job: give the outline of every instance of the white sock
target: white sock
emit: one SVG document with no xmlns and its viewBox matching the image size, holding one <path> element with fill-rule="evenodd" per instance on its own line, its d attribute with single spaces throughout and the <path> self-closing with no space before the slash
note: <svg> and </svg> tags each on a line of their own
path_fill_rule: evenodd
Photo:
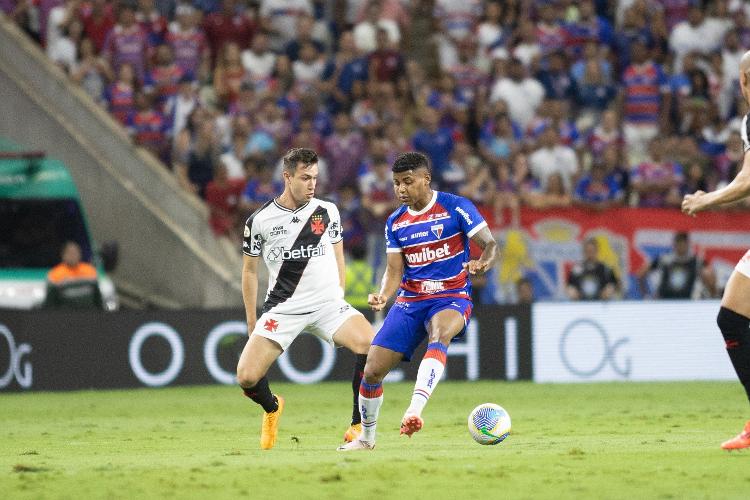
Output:
<svg viewBox="0 0 750 500">
<path fill-rule="evenodd" d="M 360 386 L 359 404 L 361 417 L 362 431 L 359 439 L 371 443 L 375 442 L 377 420 L 379 411 L 383 401 L 383 393 L 382 384 L 367 384 L 363 379 Z"/>
<path fill-rule="evenodd" d="M 428 344 L 428 348 L 423 359 L 420 364 L 410 405 L 405 414 L 412 414 L 420 416 L 433 391 L 442 377 L 445 367 L 447 355 L 447 347 L 438 342 Z"/>
</svg>

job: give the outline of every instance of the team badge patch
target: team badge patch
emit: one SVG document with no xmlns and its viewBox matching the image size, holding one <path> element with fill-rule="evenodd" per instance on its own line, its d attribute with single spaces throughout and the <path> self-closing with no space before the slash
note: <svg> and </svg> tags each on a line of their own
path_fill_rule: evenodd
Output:
<svg viewBox="0 0 750 500">
<path fill-rule="evenodd" d="M 270 332 L 274 332 L 276 331 L 278 327 L 278 323 L 276 320 L 272 319 L 267 319 L 264 325 L 264 329 Z"/>
<path fill-rule="evenodd" d="M 442 234 L 444 228 L 443 224 L 437 224 L 430 227 L 432 233 L 438 238 L 440 238 Z"/>
<path fill-rule="evenodd" d="M 311 218 L 311 229 L 315 235 L 322 235 L 325 230 L 325 227 L 322 221 L 323 217 L 322 215 L 313 215 Z"/>
</svg>

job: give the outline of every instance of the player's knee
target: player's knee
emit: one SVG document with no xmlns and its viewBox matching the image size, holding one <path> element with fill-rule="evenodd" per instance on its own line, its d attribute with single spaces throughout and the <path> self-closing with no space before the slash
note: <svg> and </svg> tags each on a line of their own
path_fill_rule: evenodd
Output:
<svg viewBox="0 0 750 500">
<path fill-rule="evenodd" d="M 726 342 L 727 348 L 739 347 L 740 344 L 750 342 L 750 319 L 722 306 L 717 316 L 717 323 Z"/>
<path fill-rule="evenodd" d="M 383 370 L 368 362 L 365 367 L 363 371 L 363 379 L 366 383 L 371 384 L 377 384 L 382 382 L 385 377 L 387 373 Z"/>
<path fill-rule="evenodd" d="M 238 383 L 241 387 L 250 388 L 255 386 L 262 377 L 257 374 L 252 370 L 246 367 L 242 367 L 238 366 L 237 371 L 237 379 Z"/>
</svg>

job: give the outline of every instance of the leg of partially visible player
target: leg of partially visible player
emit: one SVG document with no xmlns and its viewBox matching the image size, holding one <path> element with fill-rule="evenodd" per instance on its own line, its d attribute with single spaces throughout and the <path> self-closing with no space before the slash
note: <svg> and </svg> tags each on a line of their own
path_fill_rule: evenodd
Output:
<svg viewBox="0 0 750 500">
<path fill-rule="evenodd" d="M 348 451 L 374 448 L 376 437 L 376 426 L 380 408 L 383 402 L 383 392 L 382 383 L 385 376 L 403 359 L 403 354 L 377 345 L 371 345 L 369 350 L 362 380 L 359 390 L 359 409 L 361 414 L 362 432 L 358 438 L 338 448 L 341 451 Z"/>
<path fill-rule="evenodd" d="M 738 377 L 750 400 L 750 300 L 750 277 L 744 273 L 743 264 L 747 267 L 746 271 L 750 272 L 750 268 L 744 258 L 731 275 L 727 283 L 722 300 L 717 322 L 725 341 L 727 351 Z M 750 447 L 750 420 L 745 425 L 743 432 L 734 438 L 722 443 L 722 448 L 729 450 L 746 448 Z"/>
<path fill-rule="evenodd" d="M 421 429 L 423 425 L 421 414 L 431 395 L 443 375 L 446 363 L 448 346 L 453 338 L 466 328 L 466 316 L 454 309 L 442 309 L 431 317 L 427 328 L 428 332 L 428 343 L 427 350 L 419 366 L 411 402 L 403 417 L 400 432 L 409 436 Z"/>
<path fill-rule="evenodd" d="M 269 339 L 259 335 L 251 335 L 246 344 L 240 357 L 237 368 L 237 376 L 238 382 L 245 395 L 261 406 L 264 412 L 261 434 L 261 449 L 271 449 L 275 443 L 278 430 L 278 421 L 283 410 L 284 400 L 279 396 L 273 395 L 265 375 L 273 362 L 284 352 L 279 344 Z"/>
<path fill-rule="evenodd" d="M 357 438 L 362 431 L 360 410 L 358 401 L 361 383 L 367 358 L 367 354 L 374 336 L 374 332 L 371 325 L 362 314 L 358 314 L 349 318 L 338 328 L 333 336 L 334 342 L 351 350 L 355 355 L 355 364 L 352 376 L 352 390 L 353 396 L 352 417 L 350 426 L 344 434 L 344 441 L 350 442 Z"/>
</svg>

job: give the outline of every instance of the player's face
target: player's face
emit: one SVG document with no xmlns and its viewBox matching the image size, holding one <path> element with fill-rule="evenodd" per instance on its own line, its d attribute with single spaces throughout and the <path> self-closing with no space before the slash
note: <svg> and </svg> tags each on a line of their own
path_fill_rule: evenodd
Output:
<svg viewBox="0 0 750 500">
<path fill-rule="evenodd" d="M 300 163 L 295 170 L 293 176 L 284 170 L 284 176 L 286 184 L 295 202 L 300 203 L 305 203 L 314 197 L 315 190 L 318 174 L 318 167 L 317 163 L 306 166 Z"/>
<path fill-rule="evenodd" d="M 412 207 L 416 204 L 420 205 L 429 201 L 430 187 L 429 188 L 431 178 L 430 173 L 424 168 L 417 168 L 419 169 L 404 171 L 406 172 L 393 173 L 393 183 L 396 196 L 400 202 Z"/>
</svg>

